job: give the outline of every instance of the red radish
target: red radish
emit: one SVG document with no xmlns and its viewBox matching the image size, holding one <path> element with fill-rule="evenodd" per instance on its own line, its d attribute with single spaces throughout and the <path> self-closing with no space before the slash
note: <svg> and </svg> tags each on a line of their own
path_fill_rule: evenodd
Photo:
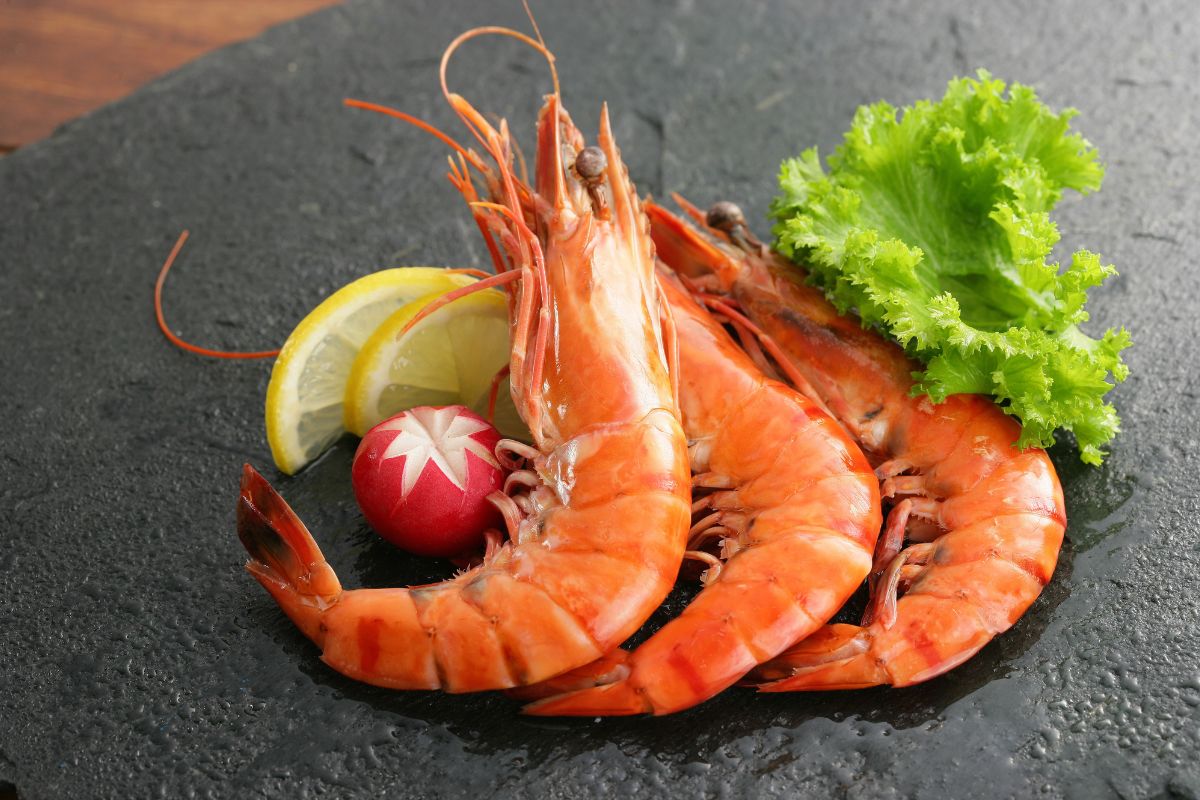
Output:
<svg viewBox="0 0 1200 800">
<path fill-rule="evenodd" d="M 352 483 L 355 496 L 369 524 L 381 537 L 409 552 L 420 555 L 448 557 L 458 555 L 481 545 L 488 528 L 502 528 L 502 516 L 486 497 L 503 486 L 505 472 L 493 454 L 500 435 L 488 421 L 463 406 L 430 407 L 423 405 L 398 414 L 373 427 L 360 442 L 352 467 Z"/>
</svg>

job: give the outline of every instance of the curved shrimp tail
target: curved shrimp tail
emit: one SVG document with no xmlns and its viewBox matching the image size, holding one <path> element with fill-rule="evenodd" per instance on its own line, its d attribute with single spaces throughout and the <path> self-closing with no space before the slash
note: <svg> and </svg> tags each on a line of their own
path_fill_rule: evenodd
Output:
<svg viewBox="0 0 1200 800">
<path fill-rule="evenodd" d="M 828 690 L 863 688 L 892 682 L 870 650 L 869 633 L 862 627 L 846 624 L 832 624 L 820 629 L 771 661 L 761 665 L 747 676 L 747 683 L 757 684 L 759 691 L 774 692 Z"/>
<path fill-rule="evenodd" d="M 336 601 L 342 591 L 340 583 L 304 524 L 271 485 L 250 464 L 244 464 L 237 513 L 238 536 L 250 556 L 245 568 L 274 598 L 280 606 L 307 637 L 320 644 L 320 612 Z"/>
<path fill-rule="evenodd" d="M 653 713 L 655 709 L 638 687 L 625 679 L 616 682 L 553 696 L 528 704 L 522 708 L 522 713 L 534 716 L 629 716 Z"/>
<path fill-rule="evenodd" d="M 631 652 L 621 648 L 616 648 L 594 661 L 541 682 L 511 689 L 506 691 L 506 696 L 520 701 L 531 702 L 607 684 L 621 679 L 628 674 L 629 669 L 626 665 Z"/>
</svg>

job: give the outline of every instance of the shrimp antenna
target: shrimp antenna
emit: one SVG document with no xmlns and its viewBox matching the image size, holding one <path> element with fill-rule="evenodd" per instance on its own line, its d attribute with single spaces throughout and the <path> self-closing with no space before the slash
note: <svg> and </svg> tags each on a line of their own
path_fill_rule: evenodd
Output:
<svg viewBox="0 0 1200 800">
<path fill-rule="evenodd" d="M 165 320 L 162 301 L 163 288 L 167 276 L 189 236 L 189 231 L 183 230 L 162 266 L 156 280 L 154 290 L 154 309 L 158 327 L 165 337 L 176 347 L 195 354 L 212 358 L 233 359 L 253 359 L 273 357 L 279 355 L 280 349 L 250 352 L 217 350 L 196 345 L 184 340 L 171 331 Z M 484 271 L 472 268 L 445 268 L 445 274 L 466 274 L 480 279 L 483 285 L 472 284 L 465 288 L 475 291 L 479 289 L 510 282 L 516 278 L 502 277 L 500 279 Z M 414 324 L 436 309 L 423 310 L 418 320 L 414 320 L 405 329 L 405 333 Z M 451 300 L 466 293 L 459 290 Z"/>
<path fill-rule="evenodd" d="M 536 36 L 538 42 L 542 47 L 546 53 L 550 53 L 534 16 L 529 5 L 528 0 L 522 0 L 522 4 Z M 552 54 L 550 54 L 549 63 L 554 89 L 554 94 L 556 98 L 560 98 L 560 91 L 559 82 Z"/>
<path fill-rule="evenodd" d="M 449 61 L 458 48 L 467 41 L 481 36 L 492 35 L 506 36 L 522 42 L 540 53 L 546 60 L 550 70 L 556 98 L 560 97 L 560 86 L 553 54 L 540 39 L 534 39 L 525 34 L 510 28 L 495 26 L 485 26 L 471 29 L 459 35 L 447 47 L 442 56 L 439 72 L 443 93 L 448 102 L 471 132 L 485 149 L 492 153 L 493 148 L 489 147 L 485 134 L 496 136 L 495 129 L 472 107 L 459 95 L 450 91 L 448 84 L 447 73 Z M 461 103 L 455 102 L 455 98 L 460 99 Z"/>
<path fill-rule="evenodd" d="M 279 350 L 258 351 L 248 352 L 216 350 L 196 345 L 184 340 L 171 331 L 165 320 L 162 301 L 163 287 L 168 274 L 189 236 L 189 232 L 184 229 L 161 267 L 154 286 L 154 309 L 158 327 L 165 337 L 176 347 L 195 354 L 214 358 L 231 359 L 253 359 L 273 357 L 278 354 Z"/>
<path fill-rule="evenodd" d="M 343 104 L 348 107 L 363 109 L 389 116 L 399 119 L 435 137 L 454 150 L 478 170 L 483 171 L 485 165 L 475 153 L 465 148 L 450 136 L 433 125 L 407 113 L 391 107 L 376 103 L 349 98 L 343 98 Z"/>
</svg>

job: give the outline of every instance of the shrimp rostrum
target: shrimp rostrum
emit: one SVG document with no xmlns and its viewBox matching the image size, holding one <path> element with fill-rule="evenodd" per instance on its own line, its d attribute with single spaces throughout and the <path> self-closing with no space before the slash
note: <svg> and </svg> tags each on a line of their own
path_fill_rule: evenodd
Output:
<svg viewBox="0 0 1200 800">
<path fill-rule="evenodd" d="M 875 552 L 869 604 L 861 625 L 830 624 L 749 674 L 766 691 L 841 689 L 885 684 L 904 686 L 930 679 L 960 664 L 1019 619 L 1049 580 L 1055 567 L 1066 523 L 1061 486 L 1050 460 L 1042 449 L 1018 449 L 1019 425 L 987 397 L 957 394 L 938 404 L 911 394 L 915 365 L 898 346 L 836 311 L 818 290 L 804 284 L 804 272 L 757 242 L 733 204 L 719 203 L 706 215 L 679 200 L 701 227 L 692 227 L 660 206 L 646 205 L 659 258 L 758 327 L 772 344 L 770 353 L 793 383 L 828 408 L 871 459 L 890 510 Z"/>
<path fill-rule="evenodd" d="M 521 39 L 552 59 L 541 43 L 512 31 L 479 28 L 455 39 L 442 59 L 442 84 L 448 100 L 493 162 L 439 135 L 459 152 L 450 178 L 471 205 L 498 274 L 475 285 L 504 285 L 509 297 L 512 350 L 509 371 L 514 401 L 533 435 L 533 447 L 502 441 L 499 454 L 519 470 L 498 499 L 508 523 L 509 540 L 490 548 L 482 564 L 442 583 L 406 588 L 344 589 L 302 523 L 261 476 L 246 466 L 238 509 L 238 533 L 250 555 L 248 569 L 338 673 L 382 687 L 463 692 L 513 687 L 542 680 L 595 660 L 630 636 L 665 598 L 681 565 L 690 523 L 688 455 L 664 343 L 648 226 L 603 111 L 597 145 L 587 148 L 560 101 L 557 80 L 538 117 L 534 186 L 513 170 L 514 149 L 505 122 L 494 127 L 460 96 L 445 89 L 445 64 L 457 45 L 482 33 L 501 33 Z M 470 169 L 482 175 L 484 196 L 477 195 Z"/>
</svg>

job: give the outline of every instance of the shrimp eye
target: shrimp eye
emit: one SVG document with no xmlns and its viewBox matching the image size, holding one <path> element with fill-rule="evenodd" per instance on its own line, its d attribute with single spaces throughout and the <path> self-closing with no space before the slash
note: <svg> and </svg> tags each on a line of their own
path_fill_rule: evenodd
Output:
<svg viewBox="0 0 1200 800">
<path fill-rule="evenodd" d="M 729 201 L 720 201 L 711 206 L 706 215 L 706 221 L 709 227 L 729 233 L 736 227 L 744 226 L 745 222 L 743 214 L 739 206 Z"/>
<path fill-rule="evenodd" d="M 586 181 L 593 181 L 601 177 L 607 168 L 607 159 L 605 153 L 598 146 L 587 146 L 577 154 L 575 161 L 575 168 L 580 177 Z"/>
</svg>

